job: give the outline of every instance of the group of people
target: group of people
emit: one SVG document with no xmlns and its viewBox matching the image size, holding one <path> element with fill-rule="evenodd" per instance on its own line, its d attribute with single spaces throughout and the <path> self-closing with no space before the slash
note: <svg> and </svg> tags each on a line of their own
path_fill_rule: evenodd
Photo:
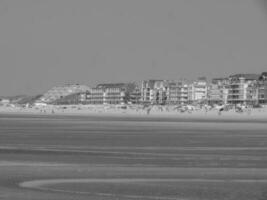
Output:
<svg viewBox="0 0 267 200">
<path fill-rule="evenodd" d="M 153 109 L 161 112 L 170 112 L 171 110 L 176 112 L 183 113 L 192 113 L 195 111 L 202 111 L 206 114 L 210 111 L 217 111 L 218 116 L 219 115 L 222 115 L 223 112 L 226 112 L 231 111 L 237 113 L 246 113 L 250 115 L 252 111 L 252 106 L 238 104 L 236 105 L 213 105 L 215 106 L 207 105 L 208 104 L 204 105 L 198 106 L 189 105 L 171 106 L 173 107 L 168 106 L 148 105 L 144 105 L 141 110 L 145 110 L 146 114 L 149 115 Z"/>
</svg>

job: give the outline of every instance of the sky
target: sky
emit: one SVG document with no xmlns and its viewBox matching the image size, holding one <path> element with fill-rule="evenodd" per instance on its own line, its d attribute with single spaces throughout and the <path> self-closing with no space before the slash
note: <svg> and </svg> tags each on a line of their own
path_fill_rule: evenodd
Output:
<svg viewBox="0 0 267 200">
<path fill-rule="evenodd" d="M 237 73 L 260 73 L 267 70 L 267 16 L 265 0 L 44 0 L 0 0 L 0 95 L 35 94 L 40 94 L 54 86 L 69 83 L 78 83 L 90 86 L 103 82 L 123 82 L 148 79 L 177 79 L 181 78 L 194 79 L 200 76 L 205 76 L 209 78 L 224 77 Z"/>
</svg>

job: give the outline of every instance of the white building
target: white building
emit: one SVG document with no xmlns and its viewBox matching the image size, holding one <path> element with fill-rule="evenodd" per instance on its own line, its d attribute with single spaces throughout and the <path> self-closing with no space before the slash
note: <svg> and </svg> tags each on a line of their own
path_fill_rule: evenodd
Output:
<svg viewBox="0 0 267 200">
<path fill-rule="evenodd" d="M 185 80 L 181 80 L 179 81 L 171 81 L 168 83 L 167 94 L 168 100 L 168 104 L 187 104 L 188 102 L 188 85 L 186 81 Z"/>
<path fill-rule="evenodd" d="M 213 79 L 211 84 L 209 84 L 208 89 L 208 103 L 211 104 L 227 104 L 228 91 L 229 83 L 229 79 L 227 78 L 215 78 L 217 79 Z"/>
<path fill-rule="evenodd" d="M 136 85 L 133 83 L 103 83 L 105 84 L 100 84 L 88 91 L 86 94 L 82 94 L 83 103 L 88 104 L 119 104 L 130 103 L 132 99 L 133 103 L 135 103 L 140 100 L 140 96 L 138 90 L 137 92 Z"/>
<path fill-rule="evenodd" d="M 189 102 L 193 103 L 197 103 L 202 102 L 207 100 L 208 90 L 208 86 L 207 82 L 205 78 L 199 78 L 198 80 L 193 82 L 194 83 L 189 84 L 188 89 L 188 96 Z"/>
<path fill-rule="evenodd" d="M 141 91 L 141 97 L 142 103 L 157 104 L 166 104 L 167 100 L 167 94 L 168 82 L 164 80 L 147 80 L 142 82 Z"/>
<path fill-rule="evenodd" d="M 257 91 L 257 87 L 256 85 L 258 81 L 259 77 L 259 75 L 255 74 L 237 74 L 229 77 L 229 89 L 227 102 L 230 104 L 253 104 L 257 102 L 257 96 L 258 98 Z"/>
<path fill-rule="evenodd" d="M 263 72 L 260 77 L 259 79 L 258 86 L 258 103 L 261 104 L 265 104 L 266 106 L 267 102 L 267 72 Z"/>
</svg>

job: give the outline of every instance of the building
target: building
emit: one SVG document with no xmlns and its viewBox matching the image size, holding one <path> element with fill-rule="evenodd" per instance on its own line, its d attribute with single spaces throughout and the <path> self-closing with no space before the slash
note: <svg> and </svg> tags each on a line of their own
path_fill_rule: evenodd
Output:
<svg viewBox="0 0 267 200">
<path fill-rule="evenodd" d="M 218 85 L 219 89 L 220 87 L 221 93 L 221 97 L 223 101 L 223 104 L 227 104 L 227 101 L 229 89 L 229 78 L 214 78 L 216 79 L 212 79 L 212 84 L 214 84 Z"/>
<path fill-rule="evenodd" d="M 133 90 L 129 93 L 129 102 L 132 104 L 140 104 L 141 102 L 141 88 L 137 85 L 136 85 Z"/>
<path fill-rule="evenodd" d="M 259 79 L 259 75 L 255 74 L 237 74 L 229 77 L 229 89 L 227 101 L 230 104 L 256 104 L 258 100 L 257 99 L 257 87 L 256 87 L 258 79 Z"/>
<path fill-rule="evenodd" d="M 1 100 L 0 98 L 0 103 L 1 105 L 5 105 L 10 104 L 10 100 L 6 98 L 2 98 Z"/>
<path fill-rule="evenodd" d="M 154 104 L 161 105 L 166 104 L 167 100 L 167 93 L 168 85 L 168 81 L 162 80 L 146 80 L 142 82 L 141 91 L 141 102 L 145 104 Z"/>
<path fill-rule="evenodd" d="M 215 84 L 211 83 L 213 84 L 209 84 L 208 89 L 207 100 L 208 98 L 208 104 L 212 105 L 217 104 L 223 104 L 223 100 L 221 88 L 220 89 L 219 85 Z"/>
<path fill-rule="evenodd" d="M 36 102 L 39 103 L 45 103 L 52 104 L 57 101 L 66 97 L 73 94 L 81 93 L 85 93 L 85 92 L 90 90 L 91 89 L 87 86 L 78 84 L 66 84 L 68 85 L 58 86 L 54 87 L 41 96 Z"/>
<path fill-rule="evenodd" d="M 188 101 L 191 103 L 201 103 L 207 101 L 208 89 L 208 85 L 207 81 L 205 77 L 202 77 L 195 81 L 193 83 L 189 84 L 188 89 Z"/>
<path fill-rule="evenodd" d="M 86 102 L 89 104 L 119 104 L 124 103 L 125 97 L 125 91 L 123 87 L 122 89 L 122 85 L 114 84 L 100 84 L 102 85 L 97 85 L 96 87 L 91 89 L 86 95 Z"/>
<path fill-rule="evenodd" d="M 105 90 L 102 88 L 92 88 L 84 94 L 82 94 L 83 104 L 104 104 L 104 96 Z M 85 95 L 85 99 L 84 97 Z"/>
<path fill-rule="evenodd" d="M 177 105 L 183 105 L 188 103 L 188 84 L 185 80 L 181 80 L 179 81 L 171 81 L 168 83 L 167 94 L 167 100 L 168 104 Z"/>
<path fill-rule="evenodd" d="M 151 103 L 153 99 L 153 93 L 154 85 L 156 81 L 161 81 L 159 80 L 144 80 L 146 81 L 142 81 L 141 90 L 141 99 L 142 103 Z"/>
<path fill-rule="evenodd" d="M 207 95 L 208 103 L 212 105 L 217 104 L 227 104 L 228 90 L 229 83 L 229 79 L 227 78 L 214 78 L 216 79 L 212 79 L 211 84 L 208 85 L 208 93 Z"/>
<path fill-rule="evenodd" d="M 81 95 L 84 104 L 115 104 L 134 103 L 138 103 L 140 100 L 140 91 L 138 91 L 138 88 L 135 83 L 105 83 L 103 84 L 99 84 L 94 88 Z"/>
<path fill-rule="evenodd" d="M 259 104 L 259 96 L 258 91 L 259 93 L 258 81 L 255 81 L 249 84 L 248 85 L 247 89 L 246 96 L 247 101 L 246 104 L 255 105 Z"/>
<path fill-rule="evenodd" d="M 174 82 L 169 82 L 167 90 L 167 94 L 168 104 L 173 104 L 171 105 L 179 104 L 179 100 L 181 84 L 180 82 L 172 81 Z"/>
<path fill-rule="evenodd" d="M 259 78 L 258 83 L 258 103 L 261 104 L 267 104 L 267 72 L 263 72 Z"/>
</svg>

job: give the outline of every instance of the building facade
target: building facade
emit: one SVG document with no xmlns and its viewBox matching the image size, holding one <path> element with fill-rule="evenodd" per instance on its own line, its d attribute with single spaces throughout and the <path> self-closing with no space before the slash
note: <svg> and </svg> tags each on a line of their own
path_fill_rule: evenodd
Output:
<svg viewBox="0 0 267 200">
<path fill-rule="evenodd" d="M 100 84 L 90 90 L 82 95 L 83 100 L 84 104 L 114 104 L 135 103 L 139 103 L 141 96 L 140 92 L 134 83 L 109 83 L 105 84 Z"/>
<path fill-rule="evenodd" d="M 228 92 L 229 83 L 229 79 L 227 78 L 215 78 L 214 80 L 213 78 L 211 84 L 208 85 L 208 102 L 210 105 L 219 104 L 227 104 Z"/>
<path fill-rule="evenodd" d="M 212 105 L 217 104 L 223 104 L 222 92 L 220 87 L 216 84 L 209 84 L 208 89 L 208 94 L 207 96 L 208 100 L 208 104 Z"/>
<path fill-rule="evenodd" d="M 129 94 L 129 102 L 132 104 L 141 104 L 142 100 L 141 102 L 141 88 L 137 85 L 136 84 L 134 88 Z"/>
<path fill-rule="evenodd" d="M 150 104 L 163 105 L 167 103 L 167 97 L 168 81 L 162 80 L 146 80 L 142 82 L 141 91 L 141 99 L 142 103 L 146 104 Z"/>
<path fill-rule="evenodd" d="M 104 96 L 105 90 L 102 88 L 92 88 L 92 89 L 85 93 L 85 99 L 84 104 L 104 104 Z"/>
<path fill-rule="evenodd" d="M 104 104 L 121 104 L 126 103 L 126 98 L 125 100 L 126 94 L 126 90 L 124 88 L 120 87 L 106 87 L 104 92 Z"/>
<path fill-rule="evenodd" d="M 267 72 L 263 72 L 259 78 L 258 83 L 258 103 L 261 104 L 265 104 L 266 106 L 267 102 Z"/>
<path fill-rule="evenodd" d="M 198 80 L 193 82 L 194 83 L 189 84 L 188 89 L 188 97 L 189 103 L 199 103 L 207 101 L 208 89 L 208 84 L 206 78 L 202 77 L 204 78 L 199 78 Z"/>
<path fill-rule="evenodd" d="M 229 77 L 229 89 L 227 102 L 230 104 L 256 104 L 257 102 L 257 87 L 256 87 L 259 76 L 260 75 L 254 74 L 237 74 Z"/>
<path fill-rule="evenodd" d="M 185 80 L 181 80 L 179 81 L 171 81 L 168 83 L 167 92 L 167 100 L 168 104 L 175 105 L 183 105 L 188 103 L 188 84 Z"/>
</svg>

